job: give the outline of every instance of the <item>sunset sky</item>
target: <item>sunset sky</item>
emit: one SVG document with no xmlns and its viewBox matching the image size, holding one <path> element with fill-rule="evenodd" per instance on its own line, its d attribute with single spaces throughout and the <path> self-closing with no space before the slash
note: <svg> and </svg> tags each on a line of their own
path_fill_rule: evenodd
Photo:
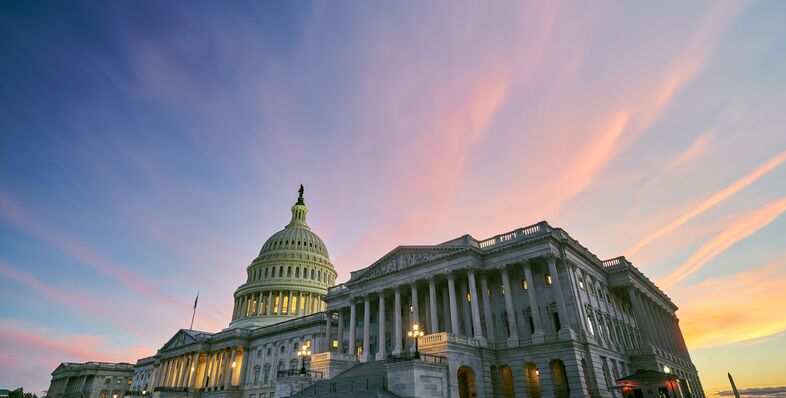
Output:
<svg viewBox="0 0 786 398">
<path fill-rule="evenodd" d="M 51 371 L 62 361 L 127 361 L 154 354 L 179 328 L 188 327 L 195 294 L 201 292 L 194 329 L 218 332 L 230 322 L 233 290 L 245 280 L 245 269 L 268 237 L 288 222 L 299 184 L 304 183 L 309 225 L 324 239 L 341 281 L 401 244 L 436 244 L 467 233 L 481 239 L 544 220 L 563 228 L 602 259 L 625 255 L 674 299 L 691 354 L 707 393 L 728 389 L 727 370 L 742 388 L 786 385 L 786 22 L 786 2 L 496 2 L 251 2 L 247 4 L 180 2 L 6 2 L 0 3 L 0 388 L 47 389 Z"/>
</svg>

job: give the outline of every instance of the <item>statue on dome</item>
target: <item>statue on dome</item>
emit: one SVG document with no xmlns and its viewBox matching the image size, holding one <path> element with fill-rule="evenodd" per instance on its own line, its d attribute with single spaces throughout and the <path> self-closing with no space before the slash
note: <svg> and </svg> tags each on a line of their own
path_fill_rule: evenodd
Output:
<svg viewBox="0 0 786 398">
<path fill-rule="evenodd" d="M 304 192 L 304 188 L 302 184 L 300 184 L 300 186 L 299 191 L 298 189 L 299 195 L 298 200 L 296 204 L 300 205 L 304 205 L 304 200 L 303 196 Z"/>
</svg>

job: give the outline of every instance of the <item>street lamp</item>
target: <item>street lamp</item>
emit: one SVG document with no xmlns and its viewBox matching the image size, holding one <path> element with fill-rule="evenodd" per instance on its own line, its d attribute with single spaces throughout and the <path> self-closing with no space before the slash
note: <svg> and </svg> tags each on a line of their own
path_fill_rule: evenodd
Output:
<svg viewBox="0 0 786 398">
<path fill-rule="evenodd" d="M 302 367 L 301 365 L 300 374 L 302 375 L 306 374 L 305 363 L 305 356 L 310 355 L 311 355 L 311 351 L 309 349 L 306 345 L 303 345 L 301 349 L 297 352 L 297 355 L 301 357 Z"/>
<path fill-rule="evenodd" d="M 413 338 L 415 343 L 415 357 L 417 360 L 420 356 L 418 348 L 418 338 L 424 335 L 424 333 L 423 332 L 419 330 L 419 325 L 417 324 L 413 324 L 412 326 L 412 330 L 408 331 L 408 336 Z"/>
</svg>

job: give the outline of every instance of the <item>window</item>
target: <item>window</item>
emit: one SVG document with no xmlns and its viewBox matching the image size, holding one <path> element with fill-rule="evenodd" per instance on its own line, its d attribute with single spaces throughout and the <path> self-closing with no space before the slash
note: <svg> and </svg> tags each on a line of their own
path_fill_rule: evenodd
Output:
<svg viewBox="0 0 786 398">
<path fill-rule="evenodd" d="M 291 305 L 291 313 L 294 313 L 297 309 L 297 305 L 298 299 L 297 295 L 293 295 Z"/>
<path fill-rule="evenodd" d="M 315 279 L 315 274 L 314 269 L 311 269 L 310 275 L 310 279 L 313 280 Z"/>
<path fill-rule="evenodd" d="M 502 284 L 500 285 L 500 289 L 501 295 L 505 296 L 503 295 L 505 295 L 505 291 L 504 284 Z"/>
<path fill-rule="evenodd" d="M 260 370 L 260 368 L 259 367 L 255 367 L 254 371 L 254 375 L 253 384 L 259 384 Z"/>
<path fill-rule="evenodd" d="M 287 314 L 288 312 L 289 297 L 285 295 L 283 298 L 282 310 L 282 314 Z"/>
<path fill-rule="evenodd" d="M 272 354 L 272 347 L 268 347 L 267 350 L 267 354 L 268 356 Z"/>
<path fill-rule="evenodd" d="M 293 344 L 292 352 L 294 352 L 298 351 L 298 344 L 299 343 L 295 342 Z"/>
<path fill-rule="evenodd" d="M 543 276 L 545 277 L 545 282 L 547 285 L 551 285 L 552 283 L 552 278 L 550 274 L 551 273 L 547 273 Z"/>
<path fill-rule="evenodd" d="M 555 329 L 553 330 L 557 331 L 561 330 L 561 326 L 559 316 L 557 312 L 554 312 L 552 313 Z"/>
<path fill-rule="evenodd" d="M 588 315 L 587 317 L 587 323 L 589 330 L 590 334 L 594 335 L 594 330 L 591 318 Z"/>
<path fill-rule="evenodd" d="M 262 351 L 260 348 L 259 350 L 257 350 L 256 356 L 259 357 L 261 357 Z"/>
<path fill-rule="evenodd" d="M 280 352 L 283 353 L 285 352 L 285 345 L 282 344 L 280 347 Z"/>
<path fill-rule="evenodd" d="M 300 276 L 300 268 L 298 267 L 296 267 L 295 276 L 297 278 L 301 277 Z"/>
<path fill-rule="evenodd" d="M 578 282 L 579 286 L 581 289 L 585 289 L 585 287 L 584 282 L 582 277 L 578 277 Z"/>
<path fill-rule="evenodd" d="M 268 276 L 268 268 L 266 267 L 264 271 L 264 277 L 267 278 Z"/>
<path fill-rule="evenodd" d="M 594 295 L 595 294 L 594 289 L 592 284 L 591 283 L 587 285 L 588 290 L 591 295 Z"/>
<path fill-rule="evenodd" d="M 290 265 L 287 269 L 287 277 L 291 277 L 292 275 L 292 268 Z"/>
<path fill-rule="evenodd" d="M 471 302 L 471 297 L 470 293 L 467 293 L 466 299 L 467 297 L 467 302 Z M 412 308 L 411 305 L 410 308 Z"/>
<path fill-rule="evenodd" d="M 270 365 L 265 365 L 264 370 L 264 372 L 263 383 L 267 384 L 269 382 L 270 370 Z"/>
<path fill-rule="evenodd" d="M 105 379 L 105 384 L 110 384 L 111 382 L 111 377 L 110 379 L 109 377 Z"/>
<path fill-rule="evenodd" d="M 527 290 L 528 288 L 527 281 L 526 279 L 522 279 L 522 288 L 523 290 Z"/>
<path fill-rule="evenodd" d="M 338 348 L 338 341 L 337 339 L 333 339 L 332 343 L 332 347 L 334 348 Z"/>
<path fill-rule="evenodd" d="M 311 348 L 311 340 L 309 339 L 308 338 L 305 342 L 305 346 L 308 348 Z"/>
</svg>

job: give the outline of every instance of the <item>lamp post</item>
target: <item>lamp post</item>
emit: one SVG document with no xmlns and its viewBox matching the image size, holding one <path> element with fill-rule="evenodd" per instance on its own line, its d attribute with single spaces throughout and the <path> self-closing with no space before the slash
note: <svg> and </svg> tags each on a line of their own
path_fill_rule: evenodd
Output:
<svg viewBox="0 0 786 398">
<path fill-rule="evenodd" d="M 301 357 L 301 361 L 302 365 L 301 366 L 300 372 L 301 376 L 306 374 L 305 363 L 305 356 L 311 355 L 311 352 L 309 348 L 305 345 L 303 345 L 301 349 L 297 352 L 297 355 Z"/>
<path fill-rule="evenodd" d="M 424 333 L 423 332 L 419 330 L 419 325 L 417 324 L 413 324 L 412 326 L 412 330 L 408 331 L 408 336 L 414 339 L 415 347 L 415 352 L 414 356 L 417 360 L 420 356 L 418 348 L 418 338 L 424 335 Z"/>
</svg>

